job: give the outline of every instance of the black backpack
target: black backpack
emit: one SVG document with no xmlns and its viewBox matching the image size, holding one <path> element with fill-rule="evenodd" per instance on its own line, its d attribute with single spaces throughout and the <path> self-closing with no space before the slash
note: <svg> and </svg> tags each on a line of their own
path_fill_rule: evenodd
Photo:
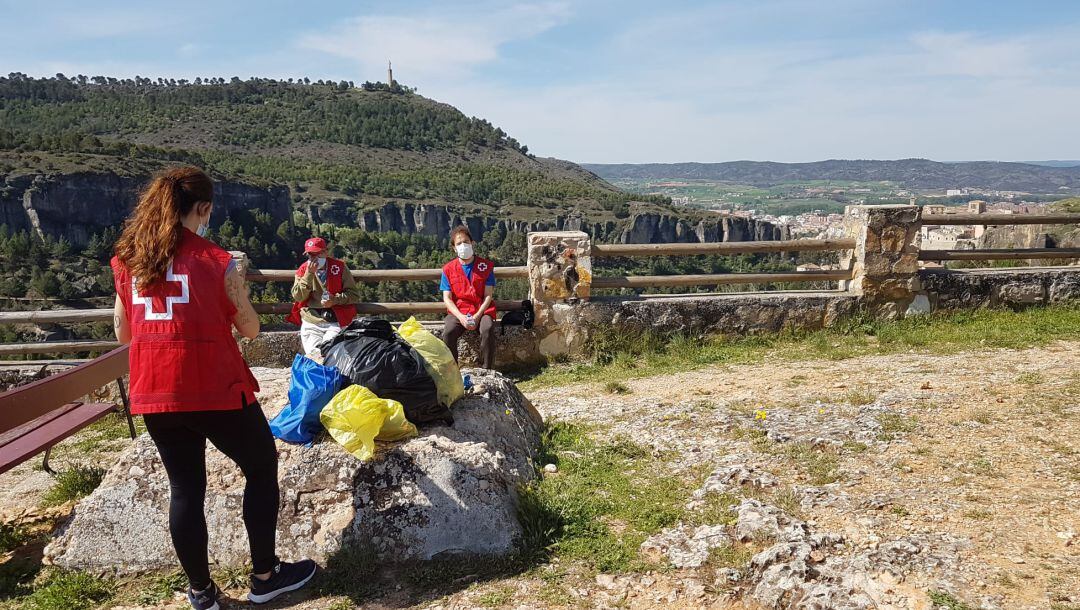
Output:
<svg viewBox="0 0 1080 610">
<path fill-rule="evenodd" d="M 535 312 L 531 300 L 522 300 L 522 309 L 508 312 L 503 317 L 501 321 L 501 334 L 505 336 L 505 330 L 506 326 L 511 326 L 518 325 L 530 330 L 533 327 L 535 319 Z"/>
</svg>

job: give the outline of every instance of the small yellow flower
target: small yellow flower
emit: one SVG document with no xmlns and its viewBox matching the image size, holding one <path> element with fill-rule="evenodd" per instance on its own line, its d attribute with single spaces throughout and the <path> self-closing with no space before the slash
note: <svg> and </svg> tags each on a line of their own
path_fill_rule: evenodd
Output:
<svg viewBox="0 0 1080 610">
<path fill-rule="evenodd" d="M 823 408 L 819 408 L 818 413 L 821 414 L 825 414 L 825 409 Z"/>
<path fill-rule="evenodd" d="M 757 420 L 762 420 L 762 421 L 766 420 L 767 416 L 767 412 L 764 410 L 756 410 L 754 413 L 756 421 Z"/>
<path fill-rule="evenodd" d="M 511 415 L 511 409 L 506 409 L 505 412 L 506 415 Z"/>
</svg>

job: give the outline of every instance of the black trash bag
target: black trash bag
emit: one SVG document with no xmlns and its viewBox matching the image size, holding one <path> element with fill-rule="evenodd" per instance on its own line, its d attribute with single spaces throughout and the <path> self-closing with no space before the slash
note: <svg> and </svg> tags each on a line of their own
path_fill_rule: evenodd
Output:
<svg viewBox="0 0 1080 610">
<path fill-rule="evenodd" d="M 402 404 L 407 419 L 418 426 L 431 423 L 453 424 L 453 417 L 446 407 L 439 404 L 436 384 L 425 368 L 422 357 L 403 339 L 397 334 L 386 320 L 374 318 L 359 318 L 330 341 L 321 345 L 320 349 L 325 357 L 324 365 L 334 367 L 349 379 L 351 383 L 367 387 L 380 398 L 395 400 Z"/>
</svg>

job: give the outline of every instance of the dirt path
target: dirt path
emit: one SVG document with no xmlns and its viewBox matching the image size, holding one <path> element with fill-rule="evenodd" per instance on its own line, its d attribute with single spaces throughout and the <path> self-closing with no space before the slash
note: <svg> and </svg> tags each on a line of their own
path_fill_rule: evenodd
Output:
<svg viewBox="0 0 1080 610">
<path fill-rule="evenodd" d="M 1070 342 L 1032 350 L 958 354 L 946 356 L 906 354 L 831 362 L 818 361 L 727 367 L 627 381 L 623 394 L 606 394 L 603 388 L 588 384 L 532 392 L 530 396 L 546 418 L 596 422 L 598 433 L 627 436 L 660 452 L 675 451 L 677 468 L 711 467 L 735 456 L 775 476 L 799 496 L 805 516 L 818 530 L 840 533 L 856 549 L 915 534 L 929 541 L 927 551 L 946 556 L 934 571 L 914 576 L 917 588 L 945 587 L 971 603 L 1007 608 L 1080 608 L 1080 343 Z M 812 479 L 822 473 L 786 456 L 754 451 L 745 436 L 747 412 L 770 438 L 793 437 L 847 443 L 850 450 L 838 452 L 834 483 L 815 485 Z"/>
</svg>

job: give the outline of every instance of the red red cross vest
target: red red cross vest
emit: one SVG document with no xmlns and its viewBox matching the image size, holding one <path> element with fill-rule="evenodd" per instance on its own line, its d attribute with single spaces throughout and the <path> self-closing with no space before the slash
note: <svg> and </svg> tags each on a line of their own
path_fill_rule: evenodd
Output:
<svg viewBox="0 0 1080 610">
<path fill-rule="evenodd" d="M 227 296 L 224 279 L 231 258 L 229 252 L 184 228 L 178 248 L 163 280 L 145 292 L 116 257 L 111 260 L 115 286 L 131 328 L 131 339 L 129 353 L 131 411 L 136 414 L 242 409 L 241 398 L 248 403 L 254 402 L 259 386 L 243 358 L 231 331 L 232 319 L 238 310 Z"/>
<path fill-rule="evenodd" d="M 494 263 L 489 260 L 478 257 L 474 257 L 471 277 L 465 274 L 460 259 L 456 258 L 445 265 L 442 270 L 446 275 L 450 285 L 455 304 L 462 314 L 467 315 L 471 314 L 476 315 L 484 298 L 485 288 L 487 279 L 494 270 Z M 494 320 L 496 316 L 496 308 L 493 303 L 488 309 L 483 312 Z"/>
<path fill-rule="evenodd" d="M 337 294 L 343 291 L 343 277 L 346 267 L 342 260 L 327 257 L 327 271 L 326 290 L 331 294 Z M 332 308 L 339 324 L 343 328 L 347 327 L 355 317 L 357 312 L 355 305 L 348 304 L 346 305 L 336 305 Z M 302 321 L 300 315 L 301 310 L 307 303 L 294 303 L 291 311 L 286 321 L 299 326 Z M 296 272 L 296 277 L 303 276 L 309 263 L 305 261 Z"/>
</svg>

